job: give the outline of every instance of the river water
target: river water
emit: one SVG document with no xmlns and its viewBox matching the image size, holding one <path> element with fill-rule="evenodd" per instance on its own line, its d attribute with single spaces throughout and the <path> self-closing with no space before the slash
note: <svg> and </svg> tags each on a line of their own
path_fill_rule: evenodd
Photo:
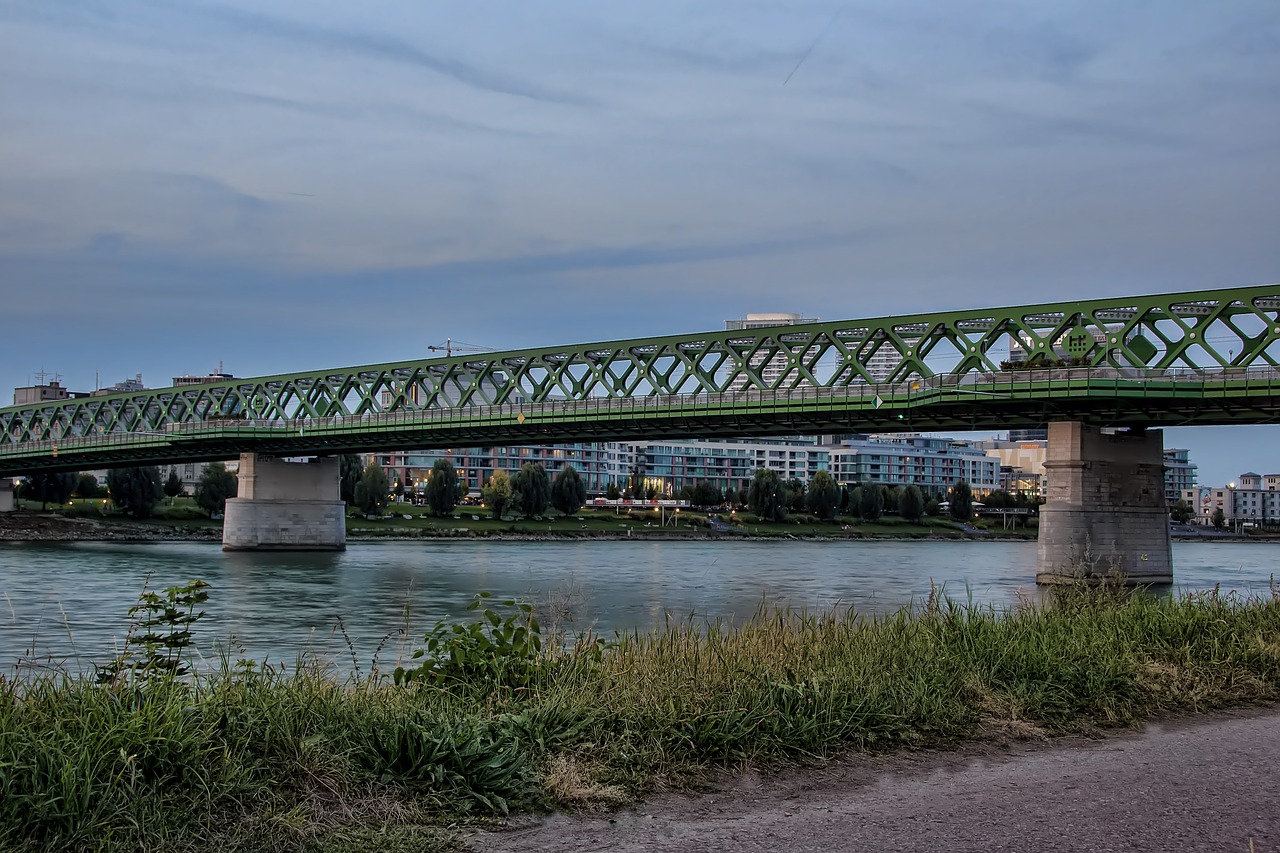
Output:
<svg viewBox="0 0 1280 853">
<path fill-rule="evenodd" d="M 405 650 L 405 635 L 417 641 L 438 619 L 461 616 L 477 591 L 520 597 L 538 604 L 546 622 L 561 621 L 571 633 L 590 627 L 603 633 L 656 627 L 665 619 L 743 619 L 761 606 L 824 609 L 847 606 L 871 614 L 925 601 L 934 583 L 954 598 L 1003 606 L 1039 596 L 1034 584 L 1035 542 L 858 542 L 758 541 L 643 542 L 627 541 L 508 542 L 464 540 L 390 543 L 353 543 L 344 553 L 223 553 L 216 543 L 0 543 L 0 673 L 46 665 L 84 672 L 112 657 L 127 633 L 127 612 L 145 585 L 154 591 L 198 577 L 212 584 L 206 617 L 196 625 L 196 647 L 207 662 L 223 654 L 292 665 L 300 654 L 315 656 L 342 672 L 367 671 L 374 660 L 386 671 Z M 1269 595 L 1269 582 L 1280 561 L 1280 544 L 1174 543 L 1175 592 L 1220 588 L 1246 595 Z"/>
</svg>

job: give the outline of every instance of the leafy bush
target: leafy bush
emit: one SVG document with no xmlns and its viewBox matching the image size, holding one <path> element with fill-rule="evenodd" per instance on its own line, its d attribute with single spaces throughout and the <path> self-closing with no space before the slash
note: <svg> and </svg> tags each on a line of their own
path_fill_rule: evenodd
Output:
<svg viewBox="0 0 1280 853">
<path fill-rule="evenodd" d="M 425 648 L 415 650 L 411 657 L 416 660 L 426 659 L 413 669 L 397 667 L 392 678 L 397 685 L 418 682 L 445 686 L 461 684 L 503 685 L 516 687 L 527 685 L 537 673 L 542 661 L 542 646 L 540 626 L 531 604 L 510 599 L 484 607 L 478 618 L 464 624 L 440 620 L 425 636 Z M 490 592 L 480 592 L 466 608 L 475 612 L 492 597 Z"/>
</svg>

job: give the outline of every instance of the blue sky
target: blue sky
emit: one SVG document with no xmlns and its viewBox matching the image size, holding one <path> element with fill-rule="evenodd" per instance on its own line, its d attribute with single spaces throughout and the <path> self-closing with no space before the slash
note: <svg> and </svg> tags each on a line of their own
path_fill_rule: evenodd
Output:
<svg viewBox="0 0 1280 853">
<path fill-rule="evenodd" d="M 702 330 L 752 311 L 794 311 L 827 319 L 1280 281 L 1280 5 L 1260 2 L 912 2 L 698 0 L 620 4 L 568 0 L 545 3 L 99 0 L 0 0 L 0 318 L 7 345 L 0 359 L 0 390 L 29 382 L 43 368 L 80 390 L 143 373 L 148 385 L 217 367 L 248 375 L 420 357 L 446 337 L 501 348 Z M 1276 427 L 1174 431 L 1166 443 L 1192 447 L 1203 482 L 1222 483 L 1248 468 L 1280 469 Z"/>
</svg>

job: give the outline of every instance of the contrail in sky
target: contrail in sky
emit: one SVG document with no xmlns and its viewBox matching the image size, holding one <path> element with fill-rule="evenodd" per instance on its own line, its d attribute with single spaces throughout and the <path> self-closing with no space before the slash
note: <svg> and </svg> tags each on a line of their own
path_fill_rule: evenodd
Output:
<svg viewBox="0 0 1280 853">
<path fill-rule="evenodd" d="M 823 38 L 835 23 L 845 9 L 843 7 L 839 7 L 825 26 L 810 45 L 800 57 L 795 66 L 787 76 L 783 83 L 784 87 L 807 59 Z"/>
</svg>

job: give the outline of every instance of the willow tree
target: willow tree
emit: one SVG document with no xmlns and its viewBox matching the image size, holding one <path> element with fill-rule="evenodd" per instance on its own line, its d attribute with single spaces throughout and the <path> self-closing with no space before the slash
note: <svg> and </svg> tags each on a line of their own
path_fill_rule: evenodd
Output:
<svg viewBox="0 0 1280 853">
<path fill-rule="evenodd" d="M 432 514 L 438 516 L 450 515 L 457 505 L 459 489 L 459 476 L 453 462 L 448 459 L 437 459 L 434 464 L 425 488 L 427 504 Z"/>
<path fill-rule="evenodd" d="M 551 487 L 551 504 L 565 516 L 575 514 L 584 504 L 586 500 L 586 490 L 585 485 L 575 467 L 571 465 L 565 465 L 555 477 Z"/>
<path fill-rule="evenodd" d="M 748 492 L 748 504 L 751 510 L 763 519 L 782 522 L 786 515 L 787 492 L 777 471 L 770 468 L 760 468 L 755 473 Z"/>
<path fill-rule="evenodd" d="M 810 513 L 825 521 L 834 519 L 839 505 L 840 497 L 840 489 L 826 470 L 819 470 L 812 479 L 806 492 L 806 505 Z"/>
</svg>

